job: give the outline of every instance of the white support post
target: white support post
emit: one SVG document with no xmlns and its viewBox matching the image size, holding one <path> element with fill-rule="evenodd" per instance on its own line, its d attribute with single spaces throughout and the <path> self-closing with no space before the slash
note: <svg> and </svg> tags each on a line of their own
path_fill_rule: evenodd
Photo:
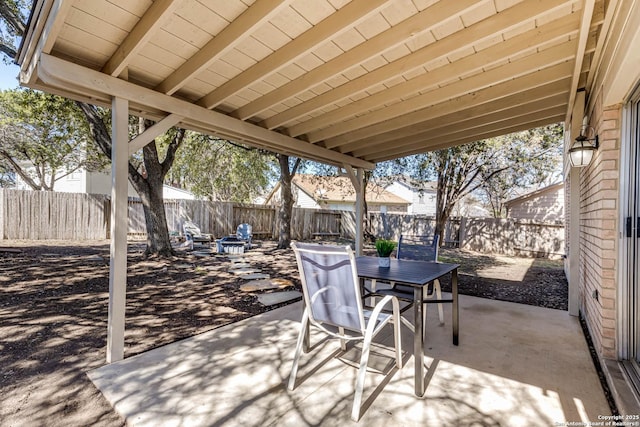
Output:
<svg viewBox="0 0 640 427">
<path fill-rule="evenodd" d="M 356 229 L 355 244 L 355 250 L 356 256 L 361 256 L 363 251 L 363 226 L 364 220 L 363 216 L 364 206 L 364 186 L 363 182 L 364 174 L 364 169 L 358 168 L 354 171 L 353 166 L 345 164 L 343 166 L 347 173 L 354 187 L 356 195 L 356 200 L 355 225 Z"/>
<path fill-rule="evenodd" d="M 127 100 L 120 98 L 113 98 L 112 105 L 112 173 L 111 216 L 110 274 L 109 279 L 108 329 L 107 338 L 107 364 L 124 359 L 124 342 L 127 264 L 127 231 L 128 223 L 127 219 L 128 179 L 128 159 L 129 155 L 128 136 L 128 118 L 129 104 Z"/>
</svg>

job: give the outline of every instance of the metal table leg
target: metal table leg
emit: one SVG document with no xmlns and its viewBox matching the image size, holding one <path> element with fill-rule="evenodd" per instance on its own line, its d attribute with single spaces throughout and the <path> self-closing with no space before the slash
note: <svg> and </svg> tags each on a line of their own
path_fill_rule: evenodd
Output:
<svg viewBox="0 0 640 427">
<path fill-rule="evenodd" d="M 459 317 L 458 284 L 458 279 L 457 268 L 452 271 L 452 300 L 453 298 L 452 307 L 452 318 L 453 340 L 453 344 L 457 346 L 458 345 L 459 331 Z"/>
<path fill-rule="evenodd" d="M 423 323 L 423 298 L 424 290 L 422 286 L 416 286 L 414 289 L 414 323 L 415 327 L 414 336 L 414 346 L 415 380 L 415 395 L 419 397 L 423 397 L 425 390 L 424 375 L 424 329 L 425 325 Z"/>
</svg>

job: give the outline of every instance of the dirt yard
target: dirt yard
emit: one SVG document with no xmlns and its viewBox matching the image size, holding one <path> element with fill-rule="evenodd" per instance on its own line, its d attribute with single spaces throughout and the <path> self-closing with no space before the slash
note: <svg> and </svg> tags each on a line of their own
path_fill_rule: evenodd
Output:
<svg viewBox="0 0 640 427">
<path fill-rule="evenodd" d="M 124 422 L 114 411 L 88 378 L 86 372 L 105 364 L 107 321 L 109 260 L 109 242 L 47 242 L 3 241 L 0 255 L 0 426 L 123 426 Z M 240 285 L 246 281 L 228 270 L 231 263 L 227 258 L 182 251 L 172 260 L 143 259 L 143 245 L 132 243 L 129 247 L 125 349 L 125 358 L 283 305 L 264 307 L 257 299 L 256 293 L 239 291 Z M 536 260 L 524 258 L 500 257 L 444 249 L 440 261 L 461 262 L 460 293 L 567 310 L 567 284 L 560 261 Z M 293 253 L 289 250 L 276 250 L 274 242 L 260 242 L 248 255 L 252 266 L 273 277 L 289 280 L 299 290 L 299 281 Z M 373 254 L 372 248 L 366 248 L 366 253 Z"/>
</svg>

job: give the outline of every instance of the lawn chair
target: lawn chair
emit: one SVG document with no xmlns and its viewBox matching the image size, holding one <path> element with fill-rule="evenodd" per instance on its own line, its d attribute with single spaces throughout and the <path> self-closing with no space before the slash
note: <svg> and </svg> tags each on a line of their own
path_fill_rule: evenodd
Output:
<svg viewBox="0 0 640 427">
<path fill-rule="evenodd" d="M 363 348 L 357 378 L 351 418 L 355 421 L 359 420 L 365 376 L 372 339 L 391 321 L 394 325 L 394 342 L 397 368 L 402 368 L 399 305 L 398 300 L 392 296 L 384 296 L 372 311 L 363 309 L 361 294 L 354 253 L 349 246 L 342 246 L 311 244 L 293 243 L 291 245 L 295 253 L 302 283 L 304 299 L 304 310 L 292 368 L 288 385 L 289 390 L 294 390 L 300 355 L 304 346 L 308 348 L 308 328 L 312 324 L 331 337 L 339 339 L 342 351 L 346 351 L 346 341 L 363 340 Z M 392 312 L 387 314 L 381 310 L 391 303 Z"/>
<path fill-rule="evenodd" d="M 436 235 L 433 239 L 427 236 L 405 236 L 401 235 L 399 240 L 397 252 L 397 259 L 404 259 L 434 262 L 438 262 L 439 243 L 439 236 Z M 437 303 L 440 324 L 444 324 L 444 316 L 442 302 L 437 302 L 442 300 L 441 287 L 439 280 L 437 279 L 429 284 L 424 295 L 423 303 L 424 307 L 423 312 L 424 314 L 423 325 L 426 325 L 427 303 Z M 391 289 L 377 289 L 377 283 L 372 279 L 371 288 L 372 295 L 392 295 L 405 302 L 414 303 L 414 291 L 412 287 L 391 283 Z M 414 326 L 409 324 L 410 328 Z M 426 328 L 424 328 L 425 333 L 426 335 Z"/>
<path fill-rule="evenodd" d="M 238 240 L 245 242 L 245 246 L 247 249 L 251 249 L 252 243 L 252 227 L 249 223 L 244 223 L 237 226 L 236 236 Z"/>
<path fill-rule="evenodd" d="M 207 234 L 203 234 L 197 224 L 191 221 L 185 221 L 183 225 L 183 232 L 186 240 L 190 245 L 193 250 L 193 244 L 201 244 L 209 246 L 211 245 L 212 239 L 211 235 Z"/>
</svg>

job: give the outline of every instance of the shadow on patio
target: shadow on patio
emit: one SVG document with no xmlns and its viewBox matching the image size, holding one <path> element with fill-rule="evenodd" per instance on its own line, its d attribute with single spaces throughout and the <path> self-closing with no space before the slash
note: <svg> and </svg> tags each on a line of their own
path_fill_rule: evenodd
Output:
<svg viewBox="0 0 640 427">
<path fill-rule="evenodd" d="M 392 364 L 384 351 L 376 351 L 371 360 L 365 388 L 365 401 L 360 426 L 416 425 L 548 426 L 568 422 L 598 421 L 598 416 L 610 413 L 577 318 L 570 317 L 567 312 L 461 295 L 460 300 L 461 335 L 459 347 L 451 345 L 450 315 L 445 314 L 446 326 L 438 326 L 436 310 L 430 309 L 426 347 L 427 389 L 423 399 L 413 395 L 413 359 L 411 355 L 412 336 L 403 326 L 404 367 L 399 371 L 388 367 Z M 356 369 L 351 362 L 358 355 L 350 351 L 338 358 L 339 346 L 336 341 L 320 342 L 312 336 L 312 357 L 303 357 L 295 391 L 285 389 L 301 315 L 301 303 L 297 303 L 90 371 L 89 376 L 130 426 L 210 426 L 233 425 L 254 426 L 349 425 Z M 390 328 L 385 340 L 391 340 Z"/>
</svg>

